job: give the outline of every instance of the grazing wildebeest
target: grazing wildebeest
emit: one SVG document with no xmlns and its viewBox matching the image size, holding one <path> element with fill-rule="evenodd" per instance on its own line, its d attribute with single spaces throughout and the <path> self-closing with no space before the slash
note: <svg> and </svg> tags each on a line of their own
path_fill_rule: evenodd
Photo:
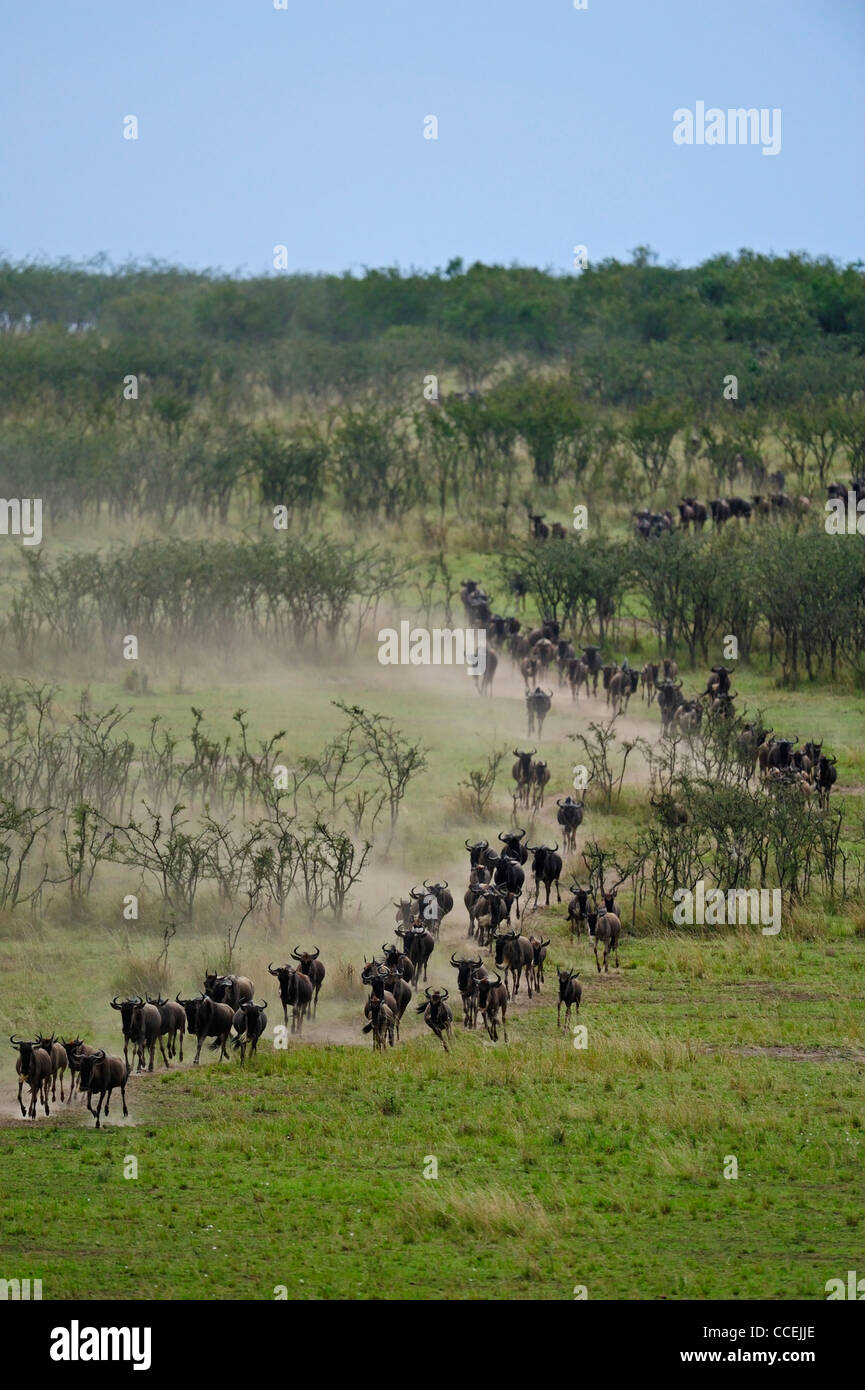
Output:
<svg viewBox="0 0 865 1390">
<path fill-rule="evenodd" d="M 68 1058 L 64 1044 L 55 1039 L 54 1035 L 50 1038 L 45 1038 L 40 1034 L 36 1040 L 36 1046 L 47 1052 L 51 1061 L 51 1100 L 56 1102 L 56 1087 L 58 1075 L 60 1079 L 61 1097 L 61 1102 L 65 1099 L 63 1084 L 63 1080 L 68 1064 Z"/>
<path fill-rule="evenodd" d="M 153 1004 L 160 1010 L 161 1020 L 161 1034 L 167 1037 L 167 1053 L 169 1059 L 175 1058 L 178 1051 L 178 1035 L 179 1037 L 179 1061 L 183 1062 L 183 1040 L 186 1029 L 186 1016 L 185 1011 L 179 1002 L 167 1000 L 159 996 L 154 1000 L 148 996 L 148 1003 Z"/>
<path fill-rule="evenodd" d="M 494 1042 L 498 1040 L 498 1017 L 501 1012 L 502 1028 L 505 1042 L 507 1042 L 506 1019 L 508 1000 L 507 986 L 503 983 L 500 975 L 496 972 L 489 974 L 476 971 L 473 977 L 477 986 L 478 994 L 477 1008 L 480 1012 L 490 1038 Z"/>
<path fill-rule="evenodd" d="M 18 1092 L 18 1100 L 22 1115 L 36 1119 L 37 1100 L 43 1104 L 46 1116 L 50 1114 L 48 1094 L 52 1073 L 52 1061 L 49 1052 L 34 1041 L 18 1040 L 14 1035 L 10 1035 L 10 1043 L 20 1053 L 15 1066 L 19 1077 Z M 30 1086 L 30 1103 L 26 1110 L 21 1098 L 22 1089 L 25 1082 Z"/>
<path fill-rule="evenodd" d="M 206 996 L 213 998 L 215 1002 L 225 1003 L 235 1011 L 242 1003 L 252 1002 L 254 995 L 254 984 L 249 978 L 232 974 L 219 976 L 212 972 L 208 972 L 205 977 L 204 992 Z"/>
<path fill-rule="evenodd" d="M 518 992 L 523 973 L 525 971 L 529 999 L 533 993 L 533 979 L 532 975 L 534 956 L 533 948 L 529 939 L 521 935 L 515 929 L 507 932 L 498 932 L 494 934 L 495 948 L 495 963 L 497 967 L 504 967 L 505 986 L 513 997 Z M 514 985 L 510 988 L 508 975 L 513 975 Z"/>
<path fill-rule="evenodd" d="M 477 983 L 474 978 L 475 972 L 481 972 L 484 977 L 486 973 L 480 954 L 475 960 L 459 959 L 452 953 L 451 964 L 457 971 L 457 983 L 462 1003 L 464 1028 L 474 1028 L 476 1024 L 478 992 Z"/>
<path fill-rule="evenodd" d="M 579 937 L 580 931 L 580 924 L 585 921 L 587 922 L 589 893 L 577 884 L 573 883 L 568 887 L 572 896 L 568 903 L 567 914 L 571 935 Z"/>
<path fill-rule="evenodd" d="M 313 1018 L 317 1012 L 317 1001 L 326 972 L 324 964 L 319 959 L 320 951 L 317 947 L 311 952 L 301 951 L 296 947 L 291 953 L 291 957 L 299 962 L 298 967 L 299 971 L 310 979 L 313 987 L 313 1003 L 312 1008 Z"/>
<path fill-rule="evenodd" d="M 412 986 L 418 988 L 421 970 L 423 970 L 424 984 L 427 980 L 427 972 L 429 959 L 435 945 L 435 938 L 422 922 L 415 922 L 409 930 L 397 928 L 396 933 L 404 939 L 406 952 L 413 963 Z"/>
<path fill-rule="evenodd" d="M 551 773 L 547 762 L 539 759 L 535 763 L 533 769 L 533 784 L 532 801 L 533 809 L 537 810 L 543 806 L 545 789 L 551 778 Z"/>
<path fill-rule="evenodd" d="M 369 1019 L 362 1029 L 363 1034 L 372 1032 L 373 1050 L 384 1050 L 386 1039 L 392 1048 L 394 1044 L 394 1012 L 384 999 L 373 995 L 365 1007 L 365 1013 Z"/>
<path fill-rule="evenodd" d="M 602 943 L 604 948 L 603 955 L 604 970 L 609 973 L 608 959 L 611 951 L 615 951 L 615 965 L 619 968 L 618 945 L 621 929 L 621 922 L 617 915 L 604 909 L 599 909 L 594 928 L 594 952 L 598 973 L 601 973 L 601 966 L 598 960 L 598 944 Z"/>
<path fill-rule="evenodd" d="M 533 952 L 533 962 L 532 967 L 535 991 L 539 993 L 545 980 L 543 968 L 548 948 L 550 944 L 550 939 L 538 938 L 533 935 L 529 937 Z"/>
<path fill-rule="evenodd" d="M 206 1038 L 214 1038 L 209 1050 L 220 1050 L 219 1060 L 228 1059 L 227 1044 L 233 1023 L 234 1011 L 230 1006 L 202 994 L 192 999 L 178 999 L 186 1012 L 188 1032 L 197 1038 L 197 1047 L 193 1064 L 199 1065 L 201 1048 Z"/>
<path fill-rule="evenodd" d="M 444 990 L 426 988 L 425 993 L 427 1003 L 417 1006 L 417 1012 L 423 1014 L 425 1023 L 441 1041 L 445 1051 L 449 1052 L 446 1037 L 452 1039 L 452 1011 L 446 1002 L 449 992 Z"/>
<path fill-rule="evenodd" d="M 250 1047 L 251 1055 L 256 1055 L 259 1038 L 264 1034 L 267 1024 L 266 1012 L 267 1004 L 265 1000 L 261 1004 L 249 1003 L 242 1004 L 233 1016 L 233 1026 L 236 1036 L 233 1040 L 234 1049 L 240 1048 L 241 1065 L 245 1064 L 245 1055 L 247 1043 Z"/>
<path fill-rule="evenodd" d="M 562 857 L 557 853 L 558 843 L 551 848 L 545 845 L 537 846 L 527 846 L 534 857 L 531 868 L 535 881 L 534 906 L 537 906 L 540 884 L 544 884 L 546 892 L 545 906 L 549 906 L 551 886 L 555 885 L 557 901 L 561 902 L 559 880 L 562 869 Z"/>
<path fill-rule="evenodd" d="M 550 710 L 553 694 L 552 689 L 546 692 L 542 690 L 540 686 L 536 686 L 534 690 L 526 696 L 526 704 L 528 723 L 528 735 L 531 736 L 537 723 L 537 736 L 542 737 L 543 724 Z"/>
<path fill-rule="evenodd" d="M 280 995 L 284 1013 L 284 1023 L 288 1025 L 288 1007 L 292 1007 L 291 1033 L 301 1035 L 304 1017 L 310 1012 L 314 988 L 312 980 L 299 969 L 286 964 L 276 969 L 269 963 L 268 972 L 278 978 Z"/>
<path fill-rule="evenodd" d="M 114 1089 L 119 1087 L 121 1093 L 123 1117 L 127 1117 L 129 1112 L 126 1104 L 125 1091 L 130 1072 L 129 1064 L 123 1059 L 113 1056 L 107 1056 L 104 1050 L 99 1050 L 81 1057 L 79 1086 L 82 1091 L 86 1091 L 87 1108 L 96 1118 L 96 1128 L 100 1128 L 100 1116 L 104 1099 L 106 1119 L 108 1118 L 111 1094 Z M 94 1093 L 99 1095 L 97 1110 L 93 1111 L 91 1101 Z"/>
<path fill-rule="evenodd" d="M 529 795 L 533 777 L 533 757 L 537 750 L 534 748 L 530 751 L 514 749 L 513 753 L 517 760 L 512 769 L 512 776 L 516 784 L 516 790 L 514 794 L 514 803 L 525 807 L 529 806 Z M 484 849 L 488 849 L 488 842 L 483 841 Z"/>
<path fill-rule="evenodd" d="M 162 1041 L 162 1016 L 158 1007 L 137 997 L 134 1001 L 130 1024 L 129 1039 L 133 1046 L 133 1055 L 138 1054 L 138 1071 L 144 1071 L 145 1053 L 149 1054 L 148 1070 L 153 1072 L 155 1051 L 158 1042 L 164 1065 L 169 1065 Z"/>
<path fill-rule="evenodd" d="M 562 828 L 564 839 L 564 849 L 565 853 L 573 852 L 576 844 L 576 834 L 583 818 L 584 806 L 582 801 L 576 801 L 569 794 L 566 798 L 557 800 L 557 822 Z"/>
<path fill-rule="evenodd" d="M 570 1018 L 571 1008 L 575 1007 L 578 1016 L 581 1001 L 582 987 L 579 982 L 579 976 L 581 972 L 558 968 L 559 999 L 557 1010 L 557 1027 L 561 1026 L 561 1010 L 563 1003 L 565 1007 L 565 1027 L 570 1026 Z"/>
</svg>

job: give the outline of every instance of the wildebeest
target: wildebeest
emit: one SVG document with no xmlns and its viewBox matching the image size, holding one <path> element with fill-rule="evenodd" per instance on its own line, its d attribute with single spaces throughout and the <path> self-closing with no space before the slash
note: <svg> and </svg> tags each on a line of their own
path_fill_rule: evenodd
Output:
<svg viewBox="0 0 865 1390">
<path fill-rule="evenodd" d="M 106 1119 L 109 1114 L 110 1099 L 113 1090 L 119 1088 L 121 1093 L 123 1117 L 128 1117 L 125 1091 L 130 1071 L 128 1063 L 123 1059 L 113 1056 L 107 1056 L 104 1050 L 98 1050 L 80 1058 L 80 1089 L 86 1093 L 87 1108 L 96 1118 L 96 1128 L 100 1128 L 100 1116 L 104 1100 Z M 97 1110 L 93 1111 L 91 1101 L 94 1093 L 99 1095 Z"/>
<path fill-rule="evenodd" d="M 389 969 L 400 975 L 403 980 L 410 983 L 413 975 L 413 965 L 408 955 L 403 952 L 401 948 L 393 943 L 389 944 L 385 943 L 382 947 L 385 963 Z"/>
<path fill-rule="evenodd" d="M 547 762 L 539 759 L 535 763 L 533 769 L 533 788 L 532 799 L 533 809 L 539 809 L 543 806 L 545 789 L 551 778 L 551 773 Z"/>
<path fill-rule="evenodd" d="M 124 1060 L 128 1063 L 128 1050 L 133 1009 L 135 1004 L 135 999 L 129 998 L 119 1001 L 116 995 L 111 1002 L 111 1007 L 121 1013 L 121 1020 L 123 1039 Z"/>
<path fill-rule="evenodd" d="M 528 735 L 531 736 L 537 724 L 537 736 L 542 737 L 543 724 L 550 710 L 553 694 L 552 689 L 546 692 L 542 690 L 540 686 L 536 686 L 534 690 L 525 696 L 528 721 Z"/>
<path fill-rule="evenodd" d="M 494 937 L 495 945 L 495 963 L 497 967 L 504 967 L 505 986 L 513 997 L 518 991 L 524 970 L 529 998 L 533 996 L 533 973 L 534 951 L 529 939 L 513 929 L 506 932 L 497 932 Z M 509 975 L 513 976 L 514 986 L 510 986 Z"/>
<path fill-rule="evenodd" d="M 275 969 L 270 962 L 267 970 L 278 979 L 280 995 L 284 1013 L 284 1023 L 288 1025 L 288 1008 L 292 1008 L 291 1033 L 301 1035 L 304 1017 L 310 1012 L 314 988 L 312 980 L 299 969 L 286 964 Z"/>
<path fill-rule="evenodd" d="M 249 978 L 231 974 L 220 976 L 208 971 L 204 981 L 204 993 L 216 1002 L 225 1003 L 235 1010 L 243 1003 L 252 1001 L 254 997 L 254 984 Z"/>
<path fill-rule="evenodd" d="M 484 946 L 494 935 L 500 925 L 509 919 L 509 894 L 491 884 L 478 888 L 479 899 L 474 911 L 474 925 L 476 930 L 478 944 Z"/>
<path fill-rule="evenodd" d="M 477 1007 L 480 1012 L 490 1038 L 494 1042 L 498 1040 L 498 1017 L 501 1013 L 502 1027 L 505 1042 L 507 1042 L 506 1019 L 508 996 L 507 986 L 503 983 L 500 975 L 495 972 L 491 973 L 476 971 L 473 976 L 478 990 L 478 1000 Z"/>
<path fill-rule="evenodd" d="M 619 713 L 622 708 L 626 711 L 631 695 L 636 691 L 639 680 L 639 672 L 634 668 L 618 670 L 611 676 L 608 693 L 608 699 L 614 715 Z"/>
<path fill-rule="evenodd" d="M 574 851 L 576 843 L 576 833 L 583 819 L 584 806 L 582 801 L 576 801 L 569 794 L 566 798 L 557 800 L 557 823 L 562 827 L 565 853 Z"/>
<path fill-rule="evenodd" d="M 479 695 L 487 695 L 492 696 L 492 686 L 498 664 L 498 658 L 492 647 L 488 645 L 484 655 L 484 669 L 480 674 L 473 674 L 476 690 Z"/>
<path fill-rule="evenodd" d="M 660 663 L 645 663 L 640 673 L 641 691 L 641 698 L 645 697 L 649 707 L 654 699 L 660 667 Z"/>
<path fill-rule="evenodd" d="M 589 670 L 587 664 L 579 658 L 573 657 L 567 663 L 566 667 L 567 677 L 571 690 L 572 700 L 576 701 L 579 695 L 579 691 L 582 685 L 586 684 L 586 691 L 588 696 L 588 686 Z"/>
<path fill-rule="evenodd" d="M 178 995 L 175 1001 L 182 1005 L 186 1012 L 188 1031 L 196 1036 L 197 1046 L 193 1064 L 199 1065 L 201 1048 L 206 1038 L 214 1038 L 209 1050 L 220 1050 L 219 1060 L 228 1059 L 227 1043 L 231 1030 L 235 1011 L 228 1005 L 202 994 L 192 999 L 181 999 Z"/>
<path fill-rule="evenodd" d="M 386 1039 L 392 1048 L 394 1044 L 394 1011 L 383 999 L 372 995 L 367 1004 L 365 1011 L 368 1015 L 369 1020 L 362 1029 L 363 1034 L 372 1032 L 373 1050 L 384 1050 Z"/>
<path fill-rule="evenodd" d="M 64 1045 L 55 1039 L 54 1034 L 49 1039 L 39 1035 L 36 1040 L 37 1047 L 44 1049 L 48 1054 L 51 1061 L 51 1100 L 56 1102 L 56 1088 L 58 1076 L 60 1080 L 61 1096 L 61 1103 L 65 1098 L 64 1093 L 63 1080 L 68 1064 L 68 1057 Z"/>
<path fill-rule="evenodd" d="M 457 985 L 461 998 L 463 1010 L 463 1024 L 465 1028 L 474 1028 L 476 1023 L 478 992 L 474 975 L 476 971 L 486 974 L 481 955 L 474 960 L 459 958 L 452 954 L 450 963 L 457 971 Z"/>
<path fill-rule="evenodd" d="M 543 882 L 546 892 L 545 906 L 549 906 L 551 886 L 555 886 L 558 902 L 561 902 L 559 883 L 563 860 L 557 852 L 558 848 L 557 842 L 552 848 L 545 845 L 527 847 L 533 855 L 531 870 L 535 881 L 534 907 L 537 905 L 540 886 Z"/>
<path fill-rule="evenodd" d="M 514 803 L 528 808 L 530 790 L 533 778 L 533 757 L 537 750 L 534 748 L 530 750 L 519 750 L 515 748 L 513 752 L 517 760 L 512 769 L 512 776 L 516 784 Z M 488 848 L 488 842 L 483 841 L 484 848 Z"/>
<path fill-rule="evenodd" d="M 260 1004 L 250 1003 L 242 1004 L 235 1012 L 233 1018 L 233 1027 L 236 1035 L 233 1041 L 234 1049 L 240 1048 L 241 1065 L 245 1063 L 246 1045 L 250 1046 L 251 1055 L 255 1055 L 259 1038 L 264 1034 L 267 1024 L 266 1010 L 267 1006 L 266 1000 Z"/>
<path fill-rule="evenodd" d="M 430 884 L 425 879 L 423 883 L 424 893 L 412 892 L 412 897 L 422 904 L 421 916 L 436 939 L 438 939 L 442 919 L 453 910 L 454 902 L 447 880 Z"/>
<path fill-rule="evenodd" d="M 314 1019 L 317 1011 L 317 1001 L 326 972 L 323 962 L 319 959 L 320 953 L 319 948 L 315 947 L 312 952 L 300 951 L 297 946 L 291 953 L 292 959 L 298 960 L 298 969 L 311 980 L 313 988 L 313 999 L 312 1010 Z"/>
<path fill-rule="evenodd" d="M 67 1056 L 71 1079 L 67 1104 L 72 1099 L 75 1089 L 76 1081 L 80 1081 L 80 1061 L 82 1057 L 92 1054 L 98 1050 L 78 1038 L 70 1040 L 62 1039 Z M 81 1090 L 79 1083 L 79 1095 Z"/>
<path fill-rule="evenodd" d="M 527 862 L 528 852 L 524 843 L 526 832 L 522 828 L 517 831 L 508 831 L 499 833 L 498 838 L 505 846 L 503 853 L 523 865 Z"/>
<path fill-rule="evenodd" d="M 578 1016 L 581 1001 L 582 987 L 579 982 L 579 976 L 581 972 L 558 968 L 559 999 L 557 1010 L 557 1027 L 561 1026 L 561 1013 L 562 1005 L 565 1004 L 565 1027 L 570 1026 L 570 1018 L 571 1008 L 575 1007 Z"/>
<path fill-rule="evenodd" d="M 177 1002 L 164 999 L 159 996 L 154 1000 L 148 996 L 148 1003 L 154 1004 L 160 1010 L 161 1020 L 161 1034 L 167 1038 L 167 1051 L 169 1060 L 174 1058 L 178 1051 L 178 1036 L 179 1038 L 179 1061 L 183 1062 L 183 1040 L 186 1030 L 186 1014 L 182 1006 Z"/>
<path fill-rule="evenodd" d="M 533 514 L 529 512 L 528 516 L 531 528 L 532 538 L 538 540 L 546 540 L 549 536 L 549 527 L 544 523 L 543 518 L 545 514 Z"/>
<path fill-rule="evenodd" d="M 399 928 L 395 930 L 403 939 L 406 951 L 413 964 L 412 985 L 417 989 L 422 969 L 425 984 L 427 980 L 428 962 L 435 945 L 435 940 L 432 934 L 421 922 L 416 922 L 408 930 Z"/>
<path fill-rule="evenodd" d="M 548 948 L 550 944 L 550 939 L 538 938 L 533 935 L 529 937 L 533 952 L 533 961 L 532 966 L 534 986 L 535 991 L 539 993 L 545 980 L 543 968 Z"/>
<path fill-rule="evenodd" d="M 425 1023 L 441 1041 L 445 1051 L 449 1052 L 446 1037 L 452 1039 L 452 1011 L 446 1002 L 449 992 L 445 990 L 427 988 L 425 992 L 427 1002 L 418 1006 L 417 1012 L 423 1014 Z"/>
<path fill-rule="evenodd" d="M 831 790 L 837 780 L 836 758 L 821 754 L 814 765 L 814 777 L 820 806 L 828 808 Z"/>
<path fill-rule="evenodd" d="M 661 719 L 662 732 L 670 730 L 676 712 L 683 702 L 681 691 L 682 681 L 677 683 L 671 678 L 663 677 L 657 684 L 657 696 Z"/>
<path fill-rule="evenodd" d="M 137 997 L 134 1001 L 130 1023 L 129 1041 L 133 1044 L 133 1057 L 137 1050 L 138 1058 L 138 1071 L 144 1070 L 145 1052 L 149 1055 L 148 1071 L 153 1072 L 155 1049 L 158 1042 L 164 1065 L 169 1066 L 162 1041 L 162 1016 L 158 1007 Z"/>
<path fill-rule="evenodd" d="M 698 732 L 701 726 L 703 711 L 703 706 L 695 699 L 682 702 L 675 711 L 674 720 L 678 728 L 688 735 Z"/>
<path fill-rule="evenodd" d="M 568 903 L 567 914 L 571 935 L 579 937 L 581 923 L 587 921 L 589 893 L 577 884 L 573 883 L 568 887 L 572 896 Z"/>
<path fill-rule="evenodd" d="M 475 867 L 488 867 L 486 858 L 489 847 L 489 841 L 484 839 L 473 843 L 466 840 L 464 844 L 470 855 L 470 868 Z M 401 924 L 407 927 L 411 925 L 412 915 L 410 914 L 409 919 Z"/>
<path fill-rule="evenodd" d="M 18 1092 L 18 1100 L 22 1116 L 36 1117 L 37 1101 L 41 1101 L 47 1117 L 50 1113 L 48 1101 L 48 1092 L 52 1074 L 52 1061 L 49 1052 L 34 1041 L 18 1040 L 14 1035 L 10 1035 L 10 1043 L 20 1053 L 15 1066 L 19 1077 Z M 30 1088 L 30 1102 L 26 1110 L 21 1098 L 22 1088 L 26 1081 Z"/>
<path fill-rule="evenodd" d="M 412 998 L 412 987 L 399 970 L 386 963 L 379 967 L 378 974 L 383 984 L 385 991 L 393 998 L 396 1035 L 399 1039 L 401 1020 Z"/>
<path fill-rule="evenodd" d="M 601 973 L 601 966 L 598 960 L 598 947 L 599 943 L 603 944 L 603 960 L 604 970 L 609 973 L 608 959 L 611 951 L 615 951 L 615 965 L 619 968 L 618 945 L 621 929 L 621 922 L 617 915 L 604 909 L 599 909 L 594 927 L 594 953 L 598 973 Z"/>
<path fill-rule="evenodd" d="M 525 873 L 519 860 L 506 851 L 499 855 L 490 854 L 490 865 L 494 872 L 494 884 L 506 900 L 506 914 L 509 919 L 511 907 L 515 905 L 517 918 L 521 917 L 519 901 L 524 887 Z"/>
<path fill-rule="evenodd" d="M 600 648 L 590 644 L 582 649 L 582 654 L 588 673 L 592 680 L 592 694 L 596 696 L 597 692 L 598 677 L 601 672 L 602 666 L 600 656 Z"/>
</svg>

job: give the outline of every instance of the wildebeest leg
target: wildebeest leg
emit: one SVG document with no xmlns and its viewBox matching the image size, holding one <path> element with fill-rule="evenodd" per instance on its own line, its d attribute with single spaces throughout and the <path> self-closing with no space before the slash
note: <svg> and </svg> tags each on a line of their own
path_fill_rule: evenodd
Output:
<svg viewBox="0 0 865 1390">
<path fill-rule="evenodd" d="M 104 1094 L 105 1106 L 105 1111 L 106 1119 L 109 1115 L 109 1109 L 111 1096 L 111 1092 L 112 1088 L 110 1086 Z"/>
<path fill-rule="evenodd" d="M 163 1061 L 167 1068 L 170 1064 L 162 1041 L 162 1037 L 160 1034 L 159 1041 L 159 1045 Z M 152 1052 L 151 1057 L 154 1056 Z M 151 1070 L 153 1069 L 151 1064 Z"/>
<path fill-rule="evenodd" d="M 59 1075 L 60 1077 L 61 1098 L 61 1102 L 65 1100 L 64 1093 L 63 1080 L 65 1072 L 65 1068 L 61 1068 Z"/>
<path fill-rule="evenodd" d="M 200 1054 L 204 1038 L 204 1034 L 203 1033 L 197 1037 L 197 1050 L 193 1061 L 193 1065 L 199 1065 Z"/>
<path fill-rule="evenodd" d="M 104 1098 L 104 1093 L 100 1093 L 96 1115 L 96 1128 L 100 1128 L 100 1114 Z M 106 1116 L 107 1114 L 107 1106 L 106 1108 Z"/>
<path fill-rule="evenodd" d="M 151 1042 L 149 1049 L 149 1060 L 148 1071 L 153 1072 L 154 1068 L 156 1041 L 155 1040 Z M 161 1040 L 160 1045 L 161 1047 Z"/>
<path fill-rule="evenodd" d="M 601 967 L 598 961 L 597 942 L 597 937 L 594 944 L 594 954 L 596 962 L 598 973 L 601 973 Z"/>
<path fill-rule="evenodd" d="M 49 1105 L 49 1090 L 50 1078 L 46 1077 L 42 1085 L 42 1101 L 45 1111 L 46 1116 L 50 1114 Z"/>
<path fill-rule="evenodd" d="M 221 1035 L 221 1047 L 219 1060 L 225 1059 L 226 1061 L 230 1060 L 227 1048 L 227 1044 L 229 1033 L 227 1032 Z"/>
<path fill-rule="evenodd" d="M 23 1076 L 19 1079 L 18 1094 L 18 1102 L 21 1110 L 22 1116 L 26 1116 L 27 1111 L 21 1099 L 24 1082 L 24 1078 Z"/>
<path fill-rule="evenodd" d="M 179 1060 L 182 1064 L 183 1058 L 183 1041 L 185 1032 L 185 1028 L 181 1028 L 179 1031 Z"/>
<path fill-rule="evenodd" d="M 126 1082 L 125 1078 L 120 1084 L 122 1104 L 122 1112 L 124 1117 L 128 1117 L 129 1112 L 128 1111 L 125 1094 Z"/>
</svg>

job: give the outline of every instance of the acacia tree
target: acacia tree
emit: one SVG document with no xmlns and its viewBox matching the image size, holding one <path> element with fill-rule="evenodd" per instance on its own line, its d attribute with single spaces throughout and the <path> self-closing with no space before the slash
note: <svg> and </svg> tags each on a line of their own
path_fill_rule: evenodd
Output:
<svg viewBox="0 0 865 1390">
<path fill-rule="evenodd" d="M 673 440 L 685 423 L 685 413 L 679 409 L 669 406 L 660 401 L 654 401 L 639 407 L 634 416 L 623 428 L 622 438 L 644 474 L 653 497 L 671 461 Z"/>
</svg>

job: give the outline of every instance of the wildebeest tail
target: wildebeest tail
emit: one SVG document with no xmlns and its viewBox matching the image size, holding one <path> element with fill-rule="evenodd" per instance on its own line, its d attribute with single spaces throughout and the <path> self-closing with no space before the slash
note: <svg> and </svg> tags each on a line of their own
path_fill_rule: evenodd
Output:
<svg viewBox="0 0 865 1390">
<path fill-rule="evenodd" d="M 362 1032 L 365 1034 L 371 1031 L 373 1026 L 371 1022 L 365 1025 L 362 1029 Z"/>
</svg>

